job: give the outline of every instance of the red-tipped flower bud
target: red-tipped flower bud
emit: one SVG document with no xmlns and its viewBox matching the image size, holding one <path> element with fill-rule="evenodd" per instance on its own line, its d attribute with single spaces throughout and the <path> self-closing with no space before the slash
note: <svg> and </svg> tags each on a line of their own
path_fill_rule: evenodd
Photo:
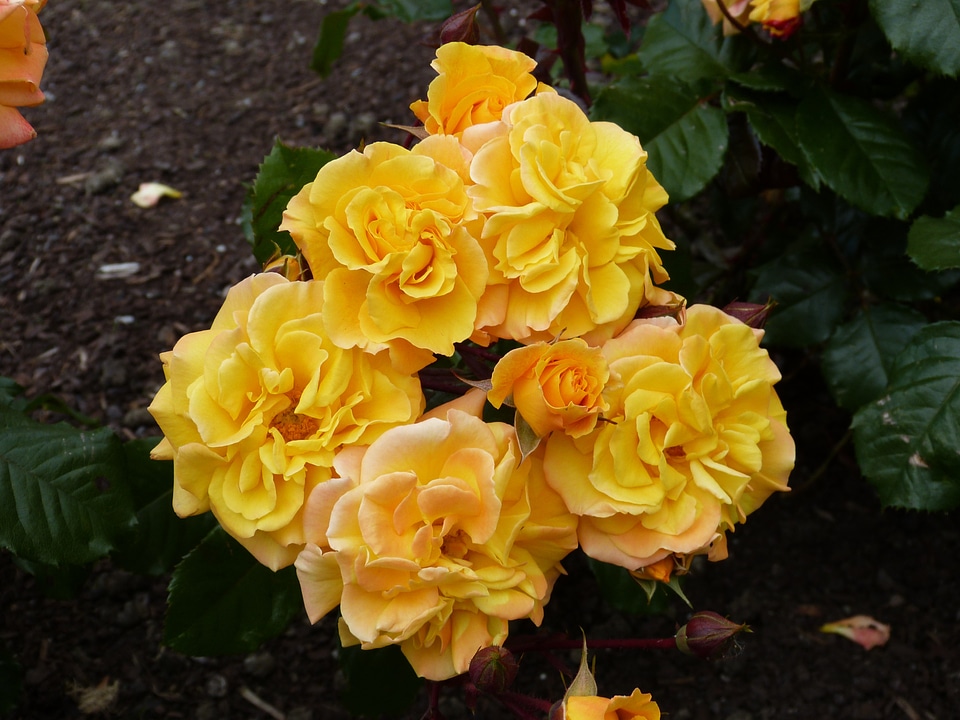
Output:
<svg viewBox="0 0 960 720">
<path fill-rule="evenodd" d="M 676 633 L 676 641 L 678 649 L 685 653 L 709 660 L 721 658 L 737 646 L 736 636 L 740 633 L 750 631 L 746 624 L 736 624 L 712 611 L 701 611 L 694 614 L 687 623 Z"/>
<path fill-rule="evenodd" d="M 756 329 L 762 329 L 776 304 L 771 298 L 765 304 L 761 304 L 744 302 L 733 302 L 724 307 L 723 311 L 729 315 L 741 321 L 745 324 Z"/>
<path fill-rule="evenodd" d="M 512 653 L 505 648 L 497 646 L 489 646 L 479 650 L 472 659 L 468 671 L 473 684 L 482 692 L 493 694 L 498 694 L 510 688 L 514 681 L 518 671 L 518 664 Z"/>
<path fill-rule="evenodd" d="M 469 44 L 476 44 L 479 38 L 479 27 L 475 16 L 482 5 L 478 4 L 472 7 L 454 14 L 442 24 L 439 32 L 440 44 L 459 41 Z"/>
</svg>

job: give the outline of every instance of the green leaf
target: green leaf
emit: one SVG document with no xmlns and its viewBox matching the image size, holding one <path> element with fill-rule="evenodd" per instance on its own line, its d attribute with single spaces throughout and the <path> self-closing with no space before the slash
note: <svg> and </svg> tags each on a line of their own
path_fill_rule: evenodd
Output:
<svg viewBox="0 0 960 720">
<path fill-rule="evenodd" d="M 712 79 L 721 78 L 742 69 L 744 53 L 740 38 L 733 37 L 723 38 L 721 24 L 713 25 L 699 0 L 672 0 L 664 12 L 654 15 L 650 20 L 643 37 L 643 43 L 638 54 L 645 67 L 653 74 L 671 75 L 691 83 L 704 78 Z"/>
<path fill-rule="evenodd" d="M 290 566 L 275 573 L 261 564 L 238 543 L 217 527 L 176 567 L 169 587 L 168 609 L 164 631 L 164 642 L 178 652 L 198 656 L 244 653 L 253 651 L 264 641 L 281 633 L 293 617 L 302 611 L 302 600 L 294 568 Z"/>
<path fill-rule="evenodd" d="M 0 546 L 25 559 L 50 565 L 87 563 L 109 553 L 122 530 L 135 522 L 129 492 L 125 482 L 125 462 L 119 438 L 108 429 L 82 431 L 66 424 L 46 425 L 30 420 L 24 422 L 21 414 L 10 406 L 0 405 Z"/>
<path fill-rule="evenodd" d="M 248 234 L 252 234 L 254 255 L 261 264 L 265 263 L 279 251 L 288 255 L 296 255 L 297 247 L 288 232 L 278 230 L 285 209 L 291 198 L 295 195 L 308 183 L 314 180 L 320 168 L 337 156 L 325 150 L 309 148 L 293 148 L 284 144 L 278 139 L 269 155 L 265 157 L 255 181 L 248 195 L 247 201 L 250 226 Z"/>
<path fill-rule="evenodd" d="M 330 74 L 333 64 L 342 54 L 345 35 L 350 20 L 360 9 L 359 3 L 353 3 L 343 10 L 332 12 L 325 15 L 322 21 L 320 34 L 314 47 L 310 68 L 325 78 Z"/>
<path fill-rule="evenodd" d="M 363 650 L 358 646 L 343 647 L 340 651 L 340 663 L 346 679 L 346 685 L 341 697 L 344 706 L 354 715 L 399 717 L 412 705 L 418 694 L 423 682 L 415 673 L 398 646 L 390 645 L 370 650 Z"/>
<path fill-rule="evenodd" d="M 890 374 L 890 384 L 884 396 L 860 409 L 853 418 L 855 448 L 861 470 L 875 487 L 884 505 L 923 510 L 948 510 L 960 506 L 960 322 L 941 322 L 922 328 L 898 357 Z"/>
<path fill-rule="evenodd" d="M 820 185 L 820 177 L 808 161 L 799 144 L 796 122 L 798 102 L 789 96 L 777 94 L 752 92 L 729 86 L 724 94 L 724 107 L 731 112 L 744 112 L 760 142 L 776 151 L 783 160 L 797 167 L 802 180 L 816 190 Z"/>
<path fill-rule="evenodd" d="M 126 533 L 112 557 L 124 569 L 143 574 L 159 575 L 171 571 L 182 558 L 205 538 L 217 523 L 211 513 L 205 513 L 194 517 L 180 518 L 173 512 L 173 462 L 150 460 L 149 453 L 157 443 L 157 439 L 142 439 L 129 442 L 124 447 L 128 468 L 127 479 L 131 489 L 138 524 Z"/>
<path fill-rule="evenodd" d="M 595 118 L 614 122 L 638 137 L 649 155 L 648 168 L 667 191 L 673 202 L 686 200 L 699 192 L 720 170 L 728 143 L 728 128 L 723 111 L 705 103 L 692 88 L 676 80 L 660 76 L 651 76 L 644 78 L 628 78 L 601 91 L 593 108 Z"/>
<path fill-rule="evenodd" d="M 922 314 L 904 306 L 893 304 L 884 304 L 863 308 L 853 320 L 837 328 L 823 351 L 822 370 L 832 394 L 838 405 L 852 412 L 881 395 L 888 385 L 889 373 L 896 357 L 917 332 L 927 323 Z"/>
<path fill-rule="evenodd" d="M 950 76 L 956 76 L 960 71 L 960 0 L 870 0 L 871 13 L 894 49 L 910 61 L 927 69 Z"/>
<path fill-rule="evenodd" d="M 800 144 L 810 163 L 832 190 L 856 206 L 874 215 L 889 216 L 905 219 L 923 198 L 929 182 L 929 173 L 920 154 L 909 141 L 896 120 L 863 100 L 822 89 L 814 89 L 806 94 L 797 111 L 797 128 Z"/>
<path fill-rule="evenodd" d="M 960 268 L 960 205 L 941 218 L 921 217 L 912 224 L 908 236 L 907 253 L 918 266 L 925 270 L 938 270 Z"/>
<path fill-rule="evenodd" d="M 822 342 L 828 339 L 843 317 L 849 292 L 849 283 L 842 269 L 827 249 L 817 246 L 794 249 L 758 268 L 756 281 L 749 298 L 751 302 L 764 302 L 771 297 L 777 304 L 765 326 L 765 342 L 773 345 L 801 347 Z"/>
</svg>

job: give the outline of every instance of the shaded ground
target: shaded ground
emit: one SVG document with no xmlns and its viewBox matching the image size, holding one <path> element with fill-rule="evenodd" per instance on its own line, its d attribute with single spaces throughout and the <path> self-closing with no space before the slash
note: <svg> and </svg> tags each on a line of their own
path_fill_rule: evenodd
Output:
<svg viewBox="0 0 960 720">
<path fill-rule="evenodd" d="M 44 83 L 50 101 L 27 115 L 40 134 L 36 141 L 0 155 L 0 374 L 13 377 L 33 395 L 49 391 L 129 437 L 157 433 L 144 409 L 163 380 L 157 356 L 182 334 L 209 326 L 225 288 L 255 270 L 238 222 L 244 191 L 277 135 L 290 144 L 321 145 L 342 152 L 364 139 L 401 139 L 376 121 L 410 123 L 407 104 L 425 93 L 432 50 L 417 43 L 426 29 L 354 18 L 343 59 L 330 79 L 321 81 L 307 68 L 320 19 L 332 6 L 304 0 L 244 0 L 96 3 L 85 0 L 52 0 L 41 16 L 50 38 L 51 57 Z M 800 446 L 794 493 L 772 500 L 733 536 L 729 561 L 700 569 L 686 587 L 695 607 L 714 610 L 755 628 L 740 656 L 712 665 L 676 654 L 600 651 L 596 660 L 601 689 L 608 694 L 648 690 L 672 720 L 757 720 L 782 717 L 946 720 L 957 716 L 960 699 L 960 579 L 956 571 L 960 537 L 953 517 L 882 511 L 843 448 L 825 473 L 808 483 L 846 428 L 815 377 L 798 358 L 782 357 L 786 380 L 780 389 Z M 16 718 L 81 718 L 74 688 L 119 681 L 119 696 L 110 711 L 123 718 L 268 718 L 257 698 L 294 720 L 340 717 L 332 621 L 310 628 L 304 620 L 252 657 L 201 659 L 183 657 L 160 646 L 167 578 L 143 578 L 98 565 L 76 600 L 51 600 L 0 554 L 0 637 L 26 670 L 26 694 Z M 547 610 L 548 624 L 576 635 L 581 624 L 596 636 L 669 635 L 686 616 L 678 603 L 673 617 L 637 618 L 614 612 L 599 599 L 576 558 Z M 868 652 L 845 640 L 816 632 L 822 623 L 863 612 L 893 626 L 890 645 Z M 184 197 L 143 211 L 128 200 L 141 182 L 160 181 L 183 191 Z M 555 699 L 561 691 L 554 673 L 531 658 L 520 668 L 523 687 Z M 126 278 L 104 277 L 103 266 L 134 261 L 140 268 Z M 464 714 L 452 693 L 445 707 L 452 718 Z M 485 706 L 479 717 L 502 716 Z"/>
</svg>

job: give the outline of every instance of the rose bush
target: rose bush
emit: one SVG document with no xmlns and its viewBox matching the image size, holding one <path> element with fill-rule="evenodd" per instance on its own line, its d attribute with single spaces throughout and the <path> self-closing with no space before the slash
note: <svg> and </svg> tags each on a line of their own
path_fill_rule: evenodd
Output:
<svg viewBox="0 0 960 720">
<path fill-rule="evenodd" d="M 726 557 L 725 534 L 776 491 L 784 491 L 794 462 L 794 444 L 785 423 L 785 413 L 773 387 L 781 375 L 759 343 L 760 333 L 711 306 L 693 305 L 682 324 L 669 317 L 634 321 L 622 334 L 602 345 L 612 376 L 604 395 L 611 408 L 595 431 L 578 439 L 554 432 L 547 441 L 545 468 L 547 480 L 563 497 L 569 509 L 580 516 L 579 542 L 584 551 L 593 558 L 637 570 L 676 554 L 681 556 L 708 552 L 712 560 Z"/>
<path fill-rule="evenodd" d="M 6 149 L 23 143 L 35 137 L 37 133 L 16 108 L 34 106 L 43 102 L 44 96 L 39 86 L 47 59 L 46 38 L 37 16 L 47 0 L 0 0 L 0 149 Z"/>
<path fill-rule="evenodd" d="M 335 451 L 345 444 L 368 444 L 390 427 L 413 421 L 423 410 L 423 398 L 417 377 L 395 370 L 386 352 L 377 354 L 337 347 L 328 336 L 322 317 L 324 285 L 320 282 L 289 282 L 277 274 L 265 273 L 248 278 L 232 288 L 209 330 L 188 334 L 161 357 L 166 381 L 148 408 L 165 435 L 152 457 L 174 460 L 174 509 L 180 517 L 211 511 L 223 527 L 265 565 L 275 569 L 291 564 L 304 544 L 303 503 L 312 490 L 330 480 Z"/>
</svg>

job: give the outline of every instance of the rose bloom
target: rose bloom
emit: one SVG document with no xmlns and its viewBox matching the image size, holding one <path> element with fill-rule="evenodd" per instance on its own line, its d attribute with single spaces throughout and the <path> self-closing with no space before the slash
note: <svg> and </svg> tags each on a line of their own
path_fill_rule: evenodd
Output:
<svg viewBox="0 0 960 720">
<path fill-rule="evenodd" d="M 772 36 L 784 38 L 789 37 L 799 26 L 801 22 L 799 0 L 750 0 L 751 9 L 749 17 L 751 21 L 760 23 Z"/>
<path fill-rule="evenodd" d="M 540 438 L 555 430 L 560 430 L 576 438 L 593 430 L 601 413 L 608 409 L 602 393 L 609 376 L 606 360 L 599 348 L 589 346 L 581 339 L 575 338 L 551 344 L 540 342 L 510 351 L 495 366 L 491 379 L 492 387 L 487 396 L 493 406 L 499 408 L 509 397 L 519 413 Z"/>
<path fill-rule="evenodd" d="M 470 337 L 474 327 L 479 298 L 486 285 L 488 268 L 471 224 L 477 219 L 457 169 L 444 164 L 449 157 L 460 163 L 465 162 L 455 138 L 436 136 L 417 145 L 412 151 L 384 141 L 368 145 L 362 153 L 354 151 L 323 166 L 316 177 L 289 202 L 280 228 L 289 231 L 306 259 L 315 279 L 325 280 L 323 314 L 328 333 L 341 347 L 359 347 L 373 352 L 389 347 L 397 365 L 414 372 L 432 362 L 432 353 L 453 355 L 454 343 Z"/>
<path fill-rule="evenodd" d="M 775 491 L 785 491 L 795 456 L 794 442 L 787 429 L 785 412 L 772 386 L 781 378 L 767 352 L 759 347 L 761 334 L 712 306 L 694 305 L 687 310 L 685 325 L 668 318 L 634 321 L 621 335 L 602 346 L 612 374 L 605 396 L 611 407 L 593 433 L 578 439 L 554 432 L 547 441 L 545 468 L 547 480 L 563 497 L 571 511 L 581 516 L 579 539 L 588 556 L 634 570 L 656 563 L 673 553 L 689 554 L 709 552 L 712 560 L 726 556 L 724 535 Z"/>
<path fill-rule="evenodd" d="M 527 617 L 539 625 L 555 579 L 561 572 L 560 560 L 576 546 L 576 520 L 544 480 L 540 458 L 531 455 L 521 464 L 515 429 L 504 423 L 485 423 L 477 416 L 484 400 L 482 391 L 471 391 L 474 409 L 466 413 L 459 403 L 432 413 L 418 423 L 389 430 L 368 447 L 345 447 L 334 462 L 338 474 L 356 484 L 337 500 L 329 514 L 323 487 L 317 489 L 319 513 L 313 514 L 314 497 L 308 502 L 306 533 L 326 539 L 333 551 L 325 552 L 316 544 L 308 544 L 296 563 L 308 616 L 314 622 L 340 602 L 342 644 L 359 644 L 366 649 L 398 644 L 417 674 L 432 680 L 442 680 L 465 672 L 478 649 L 505 642 L 509 621 Z"/>
<path fill-rule="evenodd" d="M 591 122 L 577 104 L 555 93 L 542 93 L 506 108 L 501 122 L 472 127 L 464 133 L 463 143 L 474 155 L 470 170 L 475 184 L 467 189 L 485 220 L 481 241 L 490 267 L 489 285 L 481 300 L 475 340 L 482 343 L 492 338 L 510 338 L 526 344 L 560 337 L 583 337 L 593 345 L 624 328 L 643 303 L 669 304 L 672 295 L 653 286 L 668 279 L 657 251 L 675 247 L 665 238 L 654 212 L 667 202 L 667 194 L 647 170 L 646 155 L 637 138 L 613 123 Z"/>
<path fill-rule="evenodd" d="M 48 55 L 45 36 L 37 16 L 47 0 L 0 0 L 0 149 L 7 149 L 28 141 L 37 134 L 16 108 L 34 106 L 43 102 L 44 96 L 39 86 Z"/>
<path fill-rule="evenodd" d="M 312 489 L 331 480 L 334 454 L 343 444 L 368 444 L 387 429 L 417 419 L 424 402 L 417 377 L 394 370 L 387 353 L 372 354 L 339 348 L 328 338 L 322 318 L 323 290 L 322 282 L 289 282 L 278 274 L 266 273 L 249 277 L 231 288 L 210 329 L 181 337 L 172 351 L 161 354 L 166 381 L 149 407 L 165 436 L 151 455 L 174 462 L 174 511 L 183 517 L 211 510 L 223 527 L 265 565 L 275 569 L 291 564 L 304 544 L 303 503 Z"/>
<path fill-rule="evenodd" d="M 617 696 L 610 698 L 595 696 L 568 696 L 563 700 L 561 719 L 566 720 L 628 720 L 636 718 L 642 720 L 660 720 L 661 714 L 657 703 L 652 700 L 652 695 L 641 693 L 640 689 L 635 689 L 630 696 Z"/>
<path fill-rule="evenodd" d="M 474 125 L 499 120 L 505 107 L 530 95 L 539 85 L 531 73 L 537 63 L 525 54 L 497 46 L 470 45 L 462 42 L 450 42 L 440 46 L 431 65 L 439 75 L 429 84 L 426 101 L 419 100 L 411 104 L 411 109 L 429 134 L 447 134 L 460 137 L 465 129 Z"/>
</svg>

